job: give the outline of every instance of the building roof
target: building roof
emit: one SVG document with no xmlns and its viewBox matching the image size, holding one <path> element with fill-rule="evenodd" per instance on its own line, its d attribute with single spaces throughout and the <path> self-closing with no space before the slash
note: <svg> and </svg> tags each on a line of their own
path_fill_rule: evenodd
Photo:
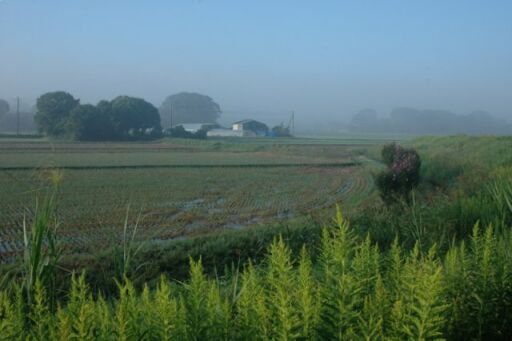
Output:
<svg viewBox="0 0 512 341">
<path fill-rule="evenodd" d="M 254 121 L 257 121 L 253 119 L 245 119 L 243 120 L 234 122 L 231 124 L 237 124 L 246 123 Z"/>
<path fill-rule="evenodd" d="M 188 126 L 186 127 L 191 126 L 202 126 L 206 125 L 206 126 L 210 125 L 214 125 L 217 123 L 180 123 L 173 125 L 176 126 L 185 126 L 183 127 Z"/>
</svg>

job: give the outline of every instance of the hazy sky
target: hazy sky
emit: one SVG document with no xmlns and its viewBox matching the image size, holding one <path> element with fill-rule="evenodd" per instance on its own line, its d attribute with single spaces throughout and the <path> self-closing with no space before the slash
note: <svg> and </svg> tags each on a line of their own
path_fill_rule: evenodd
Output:
<svg viewBox="0 0 512 341">
<path fill-rule="evenodd" d="M 166 95 L 181 91 L 201 92 L 212 96 L 229 115 L 252 112 L 283 117 L 293 109 L 299 116 L 338 117 L 342 120 L 362 108 L 371 107 L 386 115 L 395 106 L 410 106 L 422 108 L 441 108 L 463 113 L 476 109 L 485 109 L 496 115 L 512 117 L 512 0 L 368 1 L 263 1 L 123 0 L 0 0 L 0 98 L 26 97 L 35 98 L 45 91 L 66 90 L 87 103 L 124 94 L 142 97 L 159 106 Z"/>
</svg>

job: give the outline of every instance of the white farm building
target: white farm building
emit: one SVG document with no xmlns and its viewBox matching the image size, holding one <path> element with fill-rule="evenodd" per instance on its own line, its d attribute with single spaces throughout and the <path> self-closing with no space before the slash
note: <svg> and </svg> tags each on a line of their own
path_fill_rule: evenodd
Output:
<svg viewBox="0 0 512 341">
<path fill-rule="evenodd" d="M 235 122 L 232 125 L 232 129 L 213 129 L 208 131 L 207 136 L 216 137 L 245 137 L 266 136 L 269 130 L 267 126 L 263 123 L 255 120 L 249 119 Z"/>
</svg>

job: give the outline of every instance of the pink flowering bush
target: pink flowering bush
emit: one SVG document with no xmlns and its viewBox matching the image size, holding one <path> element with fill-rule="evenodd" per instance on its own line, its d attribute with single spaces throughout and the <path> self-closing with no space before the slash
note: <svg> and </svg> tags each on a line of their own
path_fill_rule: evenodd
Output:
<svg viewBox="0 0 512 341">
<path fill-rule="evenodd" d="M 382 159 L 388 168 L 376 176 L 376 185 L 380 192 L 382 198 L 386 203 L 390 203 L 400 199 L 405 199 L 407 202 L 410 198 L 411 190 L 419 184 L 420 176 L 421 160 L 416 150 L 400 146 L 393 142 L 384 146 L 381 152 Z"/>
</svg>

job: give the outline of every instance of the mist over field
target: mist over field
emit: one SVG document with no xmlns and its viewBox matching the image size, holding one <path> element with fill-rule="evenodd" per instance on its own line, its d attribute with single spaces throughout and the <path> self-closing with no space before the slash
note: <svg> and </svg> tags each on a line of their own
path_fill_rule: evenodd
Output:
<svg viewBox="0 0 512 341">
<path fill-rule="evenodd" d="M 231 0 L 0 0 L 0 339 L 9 340 L 512 340 L 512 0 L 451 0 L 239 1 Z"/>
<path fill-rule="evenodd" d="M 13 110 L 18 95 L 29 111 L 42 93 L 59 90 L 67 91 L 84 103 L 92 103 L 122 95 L 142 97 L 158 108 L 167 96 L 184 91 L 209 95 L 220 105 L 223 112 L 218 122 L 225 124 L 244 118 L 258 119 L 272 125 L 288 121 L 293 110 L 296 114 L 297 131 L 335 133 L 347 130 L 354 115 L 367 107 L 376 111 L 380 119 L 389 118 L 394 109 L 406 107 L 429 112 L 442 110 L 459 115 L 469 115 L 476 111 L 484 111 L 497 118 L 509 121 L 512 116 L 512 46 L 508 43 L 512 26 L 510 1 L 481 2 L 477 1 L 437 1 L 426 3 L 395 1 L 378 3 L 366 1 L 340 3 L 333 0 L 316 4 L 306 2 L 166 1 L 55 1 L 4 0 L 0 4 L 1 78 L 0 97 L 8 100 Z"/>
</svg>

